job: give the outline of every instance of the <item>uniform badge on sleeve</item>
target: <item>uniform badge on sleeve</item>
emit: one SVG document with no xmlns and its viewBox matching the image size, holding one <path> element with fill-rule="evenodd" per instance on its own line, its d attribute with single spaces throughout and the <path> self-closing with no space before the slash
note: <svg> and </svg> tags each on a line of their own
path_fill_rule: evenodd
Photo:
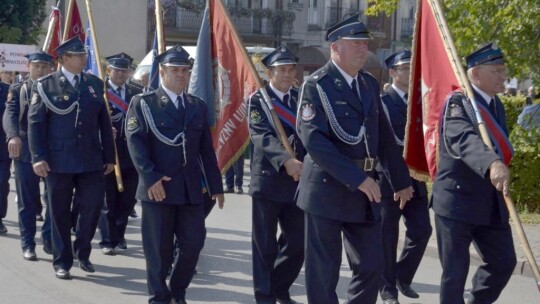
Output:
<svg viewBox="0 0 540 304">
<path fill-rule="evenodd" d="M 450 105 L 450 114 L 449 112 L 450 117 L 458 117 L 463 116 L 463 110 L 461 106 L 457 104 L 453 103 L 451 104 Z"/>
<path fill-rule="evenodd" d="M 301 108 L 301 117 L 303 121 L 308 121 L 312 120 L 315 116 L 315 111 L 312 104 L 303 104 Z"/>
<path fill-rule="evenodd" d="M 258 110 L 254 109 L 255 110 L 252 110 L 250 114 L 250 118 L 253 123 L 257 123 L 261 121 L 262 119 L 262 117 Z"/>
<path fill-rule="evenodd" d="M 131 131 L 135 130 L 138 126 L 138 121 L 136 117 L 131 117 L 128 119 L 127 126 L 128 130 Z"/>
</svg>

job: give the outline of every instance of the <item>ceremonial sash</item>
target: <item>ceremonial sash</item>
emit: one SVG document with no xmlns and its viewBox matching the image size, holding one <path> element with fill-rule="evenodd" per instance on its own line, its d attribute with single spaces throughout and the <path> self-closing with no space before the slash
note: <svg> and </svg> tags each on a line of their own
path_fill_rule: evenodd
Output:
<svg viewBox="0 0 540 304">
<path fill-rule="evenodd" d="M 280 119 L 282 121 L 294 130 L 296 130 L 296 113 L 293 112 L 287 107 L 282 103 L 277 101 L 274 99 L 272 99 L 272 103 L 275 111 L 278 116 Z"/>
<path fill-rule="evenodd" d="M 514 152 L 513 148 L 505 132 L 500 126 L 497 121 L 492 115 L 488 108 L 487 108 L 481 103 L 477 103 L 477 107 L 483 119 L 485 124 L 491 140 L 495 147 L 497 152 L 507 166 L 509 165 L 512 159 Z M 494 100 L 491 102 L 495 102 Z"/>
<path fill-rule="evenodd" d="M 482 103 L 478 102 L 476 104 L 486 128 L 491 141 L 494 145 L 495 151 L 502 159 L 504 163 L 508 166 L 512 159 L 514 152 L 513 148 L 510 142 L 508 137 L 504 131 L 500 126 L 497 120 L 492 115 L 488 108 L 486 108 Z M 447 104 L 454 94 L 458 94 L 462 95 L 462 92 L 451 92 L 447 97 L 445 102 L 446 106 L 443 107 L 441 118 L 445 115 L 444 110 L 449 105 Z M 476 120 L 474 116 L 470 117 L 472 122 L 476 124 Z M 444 118 L 440 120 L 444 123 Z M 464 106 L 467 107 L 467 106 L 464 101 Z M 474 115 L 472 112 L 469 116 Z M 467 98 L 466 102 L 470 102 Z M 469 113 L 469 112 L 466 108 L 466 112 Z M 467 97 L 463 96 L 464 99 Z M 477 129 L 477 126 L 474 127 Z"/>
<path fill-rule="evenodd" d="M 119 110 L 125 114 L 126 114 L 128 110 L 129 104 L 125 101 L 111 89 L 107 89 L 107 93 L 106 91 L 108 101 Z"/>
</svg>

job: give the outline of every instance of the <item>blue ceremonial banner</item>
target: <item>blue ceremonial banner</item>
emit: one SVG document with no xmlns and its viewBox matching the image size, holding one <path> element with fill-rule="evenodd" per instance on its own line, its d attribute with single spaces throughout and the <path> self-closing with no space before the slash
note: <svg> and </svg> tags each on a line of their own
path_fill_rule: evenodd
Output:
<svg viewBox="0 0 540 304">
<path fill-rule="evenodd" d="M 90 26 L 88 25 L 86 30 L 85 47 L 87 50 L 88 55 L 86 65 L 84 69 L 85 72 L 90 73 L 94 75 L 99 77 L 98 66 L 97 57 L 96 59 L 95 52 L 94 43 L 92 38 Z"/>
<path fill-rule="evenodd" d="M 155 32 L 155 33 L 152 50 L 152 55 L 153 55 L 151 68 L 149 76 L 149 89 L 150 91 L 157 90 L 159 86 L 160 81 L 159 72 L 159 64 L 156 58 L 159 54 L 158 53 L 158 47 L 157 32 Z"/>
<path fill-rule="evenodd" d="M 210 13 L 210 9 L 208 4 L 205 9 L 199 34 L 197 44 L 196 54 L 191 76 L 189 88 L 188 92 L 198 97 L 207 103 L 209 118 L 209 124 L 213 129 L 215 125 L 215 105 L 214 90 L 213 67 L 211 36 Z"/>
</svg>

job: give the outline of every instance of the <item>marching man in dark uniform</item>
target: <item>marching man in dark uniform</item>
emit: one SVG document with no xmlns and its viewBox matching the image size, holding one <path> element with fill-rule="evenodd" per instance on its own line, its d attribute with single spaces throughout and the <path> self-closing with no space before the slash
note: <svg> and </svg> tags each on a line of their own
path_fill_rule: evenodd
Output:
<svg viewBox="0 0 540 304">
<path fill-rule="evenodd" d="M 379 173 L 382 198 L 381 203 L 382 235 L 385 263 L 385 269 L 382 276 L 382 283 L 380 287 L 380 294 L 384 304 L 398 304 L 398 288 L 406 297 L 417 298 L 420 296 L 410 286 L 421 261 L 432 231 L 428 209 L 427 189 L 425 183 L 411 178 L 414 191 L 413 198 L 401 209 L 398 201 L 394 201 L 392 188 L 383 171 Z M 411 56 L 410 51 L 404 50 L 390 55 L 385 61 L 393 82 L 382 97 L 384 111 L 392 125 L 396 141 L 402 153 L 407 117 L 407 95 L 409 83 L 410 60 Z M 399 221 L 403 215 L 406 228 L 405 242 L 399 259 L 396 263 L 397 253 L 397 246 L 399 235 Z"/>
<path fill-rule="evenodd" d="M 28 117 L 28 137 L 34 172 L 41 177 L 45 177 L 48 190 L 48 197 L 52 220 L 53 265 L 56 272 L 56 277 L 62 279 L 70 279 L 69 271 L 73 263 L 73 253 L 78 260 L 82 271 L 95 272 L 94 268 L 89 259 L 91 248 L 91 241 L 95 233 L 105 193 L 105 181 L 104 174 L 108 174 L 114 170 L 114 144 L 111 124 L 103 96 L 103 81 L 90 74 L 82 73 L 87 59 L 86 51 L 79 38 L 75 37 L 61 44 L 57 49 L 61 69 L 36 81 L 33 87 Z M 74 190 L 76 191 L 80 205 L 76 239 L 72 249 L 70 230 L 71 225 L 70 210 Z"/>
<path fill-rule="evenodd" d="M 375 78 L 362 69 L 368 54 L 368 41 L 372 38 L 357 14 L 333 26 L 328 30 L 326 38 L 331 42 L 331 60 L 323 67 L 311 75 L 301 89 L 298 116 L 298 133 L 308 153 L 304 160 L 297 201 L 298 206 L 305 211 L 306 243 L 305 266 L 308 303 L 316 304 L 338 304 L 338 299 L 335 290 L 339 277 L 342 252 L 342 233 L 344 238 L 344 246 L 353 275 L 348 291 L 348 304 L 367 304 L 376 302 L 384 262 L 382 251 L 380 208 L 381 192 L 376 180 L 375 165 L 381 165 L 395 192 L 394 199 L 400 202 L 401 209 L 411 197 L 413 192 L 407 168 L 396 144 L 393 132 L 381 105 L 379 86 Z"/>
<path fill-rule="evenodd" d="M 138 175 L 135 169 L 128 150 L 125 129 L 125 118 L 131 98 L 136 95 L 142 93 L 142 90 L 126 82 L 129 74 L 130 58 L 126 53 L 119 54 L 107 57 L 109 65 L 109 78 L 106 85 L 108 100 L 111 106 L 111 118 L 113 126 L 117 131 L 115 140 L 124 189 L 122 192 L 119 192 L 115 175 L 111 174 L 106 177 L 106 199 L 104 209 L 105 218 L 100 223 L 100 228 L 102 235 L 102 240 L 100 244 L 103 254 L 110 255 L 115 255 L 115 247 L 120 250 L 128 249 L 125 239 L 125 232 L 127 225 L 129 216 L 136 202 L 135 196 L 138 180 Z"/>
<path fill-rule="evenodd" d="M 3 124 L 7 136 L 9 153 L 14 161 L 14 168 L 20 229 L 23 258 L 27 260 L 38 260 L 35 251 L 36 215 L 41 207 L 40 189 L 39 185 L 40 179 L 33 171 L 28 143 L 28 111 L 34 81 L 50 73 L 54 61 L 52 56 L 41 51 L 26 55 L 28 61 L 29 78 L 24 82 L 11 86 L 8 98 Z M 42 233 L 45 253 L 52 253 L 50 230 L 50 211 L 47 207 Z"/>
<path fill-rule="evenodd" d="M 443 269 L 440 299 L 442 304 L 453 304 L 464 303 L 463 296 L 470 261 L 469 248 L 472 242 L 485 263 L 479 267 L 473 278 L 473 286 L 468 303 L 494 303 L 509 280 L 516 264 L 516 260 L 511 231 L 508 220 L 509 216 L 501 191 L 507 195 L 509 184 L 509 171 L 502 158 L 496 151 L 491 150 L 484 144 L 474 123 L 475 119 L 469 103 L 462 94 L 454 94 L 446 104 L 443 115 L 441 137 L 439 147 L 439 159 L 437 176 L 433 185 L 432 206 L 435 213 L 435 222 L 439 255 Z M 484 120 L 490 119 L 501 128 L 500 136 L 507 136 L 504 107 L 496 94 L 504 92 L 505 70 L 503 53 L 491 43 L 466 56 L 468 77 L 474 90 L 474 96 L 479 109 L 485 109 Z M 499 152 L 503 152 L 504 145 L 499 145 Z M 498 130 L 487 130 L 491 133 Z"/>
<path fill-rule="evenodd" d="M 11 174 L 10 170 L 11 164 L 11 159 L 9 155 L 7 143 L 5 139 L 6 135 L 3 128 L 0 128 L 0 198 L 0 234 L 6 234 L 8 231 L 4 224 L 2 220 L 6 217 L 8 205 L 8 197 L 10 189 L 9 180 Z M 3 114 L 6 108 L 6 102 L 8 99 L 10 85 L 1 81 L 0 82 L 0 114 L 3 120 Z"/>
<path fill-rule="evenodd" d="M 129 151 L 139 175 L 139 180 L 136 197 L 142 201 L 142 238 L 147 270 L 147 279 L 150 297 L 149 303 L 185 303 L 186 290 L 191 281 L 205 238 L 205 231 L 201 164 L 204 169 L 205 184 L 213 199 L 217 199 L 221 208 L 224 202 L 223 188 L 211 136 L 206 105 L 201 99 L 185 93 L 189 82 L 191 65 L 188 53 L 178 45 L 159 55 L 161 86 L 155 91 L 135 96 L 132 100 L 127 116 L 126 131 Z M 180 251 L 170 274 L 170 283 L 167 287 L 166 279 L 169 268 L 173 261 L 174 237 L 178 239 Z"/>
<path fill-rule="evenodd" d="M 262 92 L 257 92 L 249 99 L 249 129 L 253 146 L 251 166 L 251 180 L 249 193 L 252 197 L 252 238 L 253 278 L 256 303 L 298 303 L 290 298 L 289 289 L 299 274 L 304 260 L 304 215 L 301 209 L 296 206 L 294 197 L 301 171 L 305 151 L 296 133 L 295 113 L 297 108 L 298 92 L 292 85 L 295 78 L 297 59 L 286 47 L 281 46 L 261 60 L 267 68 L 270 81 L 264 88 L 270 99 L 266 102 Z M 284 148 L 274 125 L 267 102 L 271 102 L 279 117 L 291 145 L 294 149 L 295 155 L 290 155 Z M 278 241 L 276 238 L 278 223 L 281 229 L 281 234 Z"/>
</svg>

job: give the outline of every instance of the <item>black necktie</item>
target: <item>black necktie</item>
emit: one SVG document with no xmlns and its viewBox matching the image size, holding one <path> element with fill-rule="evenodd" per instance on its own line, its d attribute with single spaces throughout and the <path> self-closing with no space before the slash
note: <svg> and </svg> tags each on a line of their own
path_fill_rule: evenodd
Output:
<svg viewBox="0 0 540 304">
<path fill-rule="evenodd" d="M 118 96 L 120 96 L 122 99 L 122 87 L 117 87 L 116 91 Z"/>
<path fill-rule="evenodd" d="M 291 109 L 292 109 L 292 108 L 289 102 L 289 94 L 285 94 L 283 98 L 283 104 L 287 106 Z"/>
<path fill-rule="evenodd" d="M 73 86 L 75 90 L 78 90 L 79 86 L 79 77 L 78 75 L 74 75 L 73 82 Z"/>
<path fill-rule="evenodd" d="M 351 84 L 352 90 L 354 94 L 358 99 L 359 100 L 361 100 L 358 90 L 357 83 L 357 81 L 355 77 L 352 82 L 352 86 Z"/>
<path fill-rule="evenodd" d="M 492 98 L 489 104 L 490 111 L 494 118 L 495 117 L 497 120 L 497 112 L 496 108 L 495 99 Z"/>
<path fill-rule="evenodd" d="M 184 110 L 183 100 L 182 95 L 178 95 L 176 105 L 177 108 L 182 114 Z"/>
<path fill-rule="evenodd" d="M 405 103 L 408 99 L 408 95 L 406 92 L 403 97 L 403 98 L 405 101 Z"/>
</svg>

